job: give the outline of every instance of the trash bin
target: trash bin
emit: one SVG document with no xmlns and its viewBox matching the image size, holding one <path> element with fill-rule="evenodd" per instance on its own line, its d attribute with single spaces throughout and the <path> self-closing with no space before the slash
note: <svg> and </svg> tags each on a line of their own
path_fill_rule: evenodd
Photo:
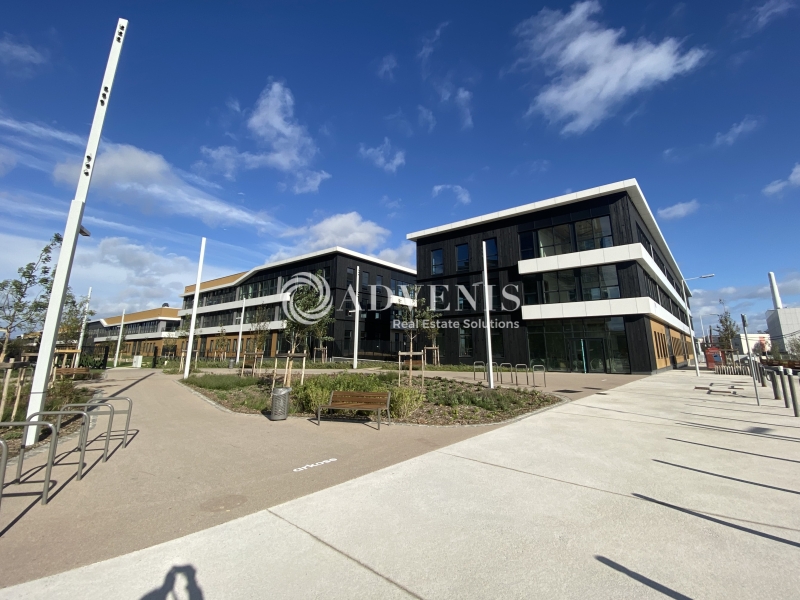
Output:
<svg viewBox="0 0 800 600">
<path fill-rule="evenodd" d="M 236 361 L 235 359 L 229 359 L 228 364 L 228 369 L 233 369 L 235 365 Z"/>
<path fill-rule="evenodd" d="M 270 420 L 285 420 L 288 415 L 291 388 L 285 387 L 277 387 L 273 390 L 272 397 L 272 406 L 269 417 Z"/>
</svg>

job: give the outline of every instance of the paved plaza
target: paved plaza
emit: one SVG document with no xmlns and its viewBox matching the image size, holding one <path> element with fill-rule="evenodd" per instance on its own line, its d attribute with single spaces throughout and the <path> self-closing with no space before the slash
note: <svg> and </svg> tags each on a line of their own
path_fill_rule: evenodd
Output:
<svg viewBox="0 0 800 600">
<path fill-rule="evenodd" d="M 118 369 L 102 384 L 106 392 L 134 398 L 133 441 L 101 465 L 94 449 L 85 480 L 61 486 L 75 470 L 73 453 L 54 472 L 58 490 L 45 508 L 32 497 L 5 497 L 0 515 L 0 586 L 0 598 L 255 598 L 259 597 L 578 598 L 799 598 L 797 559 L 800 548 L 797 473 L 800 466 L 800 423 L 770 393 L 758 408 L 747 378 L 677 372 L 610 382 L 606 376 L 554 378 L 547 388 L 576 391 L 576 399 L 504 426 L 442 428 L 394 426 L 375 431 L 365 424 L 324 422 L 320 428 L 302 418 L 272 424 L 261 417 L 229 414 L 207 403 L 163 374 Z M 708 395 L 694 385 L 744 383 L 736 396 Z M 293 468 L 331 458 L 338 460 L 297 473 Z"/>
</svg>

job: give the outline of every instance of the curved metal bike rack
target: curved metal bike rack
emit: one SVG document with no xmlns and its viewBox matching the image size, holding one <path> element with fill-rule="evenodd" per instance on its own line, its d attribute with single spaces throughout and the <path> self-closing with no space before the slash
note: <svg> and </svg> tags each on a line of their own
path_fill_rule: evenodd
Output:
<svg viewBox="0 0 800 600">
<path fill-rule="evenodd" d="M 80 457 L 79 459 L 76 480 L 80 481 L 82 478 L 86 445 L 87 445 L 88 435 L 90 420 L 87 412 L 78 410 L 62 410 L 58 411 L 41 411 L 28 416 L 29 420 L 36 416 L 57 416 L 58 420 L 55 426 L 54 435 L 58 437 L 60 430 L 61 417 L 65 415 L 82 415 L 82 419 L 81 432 L 79 438 Z M 21 447 L 17 468 L 17 474 L 16 481 L 20 484 L 24 454 L 24 447 Z"/>
<path fill-rule="evenodd" d="M 128 409 L 123 411 L 119 410 L 116 410 L 115 415 L 126 415 L 126 422 L 124 432 L 123 444 L 122 447 L 123 449 L 127 447 L 129 427 L 132 413 L 132 399 L 128 397 L 109 397 L 105 398 L 101 398 L 96 402 L 101 402 L 108 403 L 112 401 L 125 401 L 128 405 Z"/>
<path fill-rule="evenodd" d="M 57 445 L 57 436 L 55 432 L 55 426 L 50 423 L 42 421 L 24 421 L 20 422 L 0 422 L 0 427 L 25 427 L 25 432 L 27 432 L 27 427 L 32 426 L 37 428 L 42 427 L 49 427 L 51 431 L 51 443 L 45 473 L 44 483 L 42 495 L 42 505 L 46 505 L 48 500 L 51 472 Z M 25 447 L 21 445 L 19 458 L 17 484 L 19 483 L 19 474 Z M 2 487 L 0 487 L 0 501 L 2 498 Z M 4 480 L 5 471 L 3 471 L 3 478 Z"/>
<path fill-rule="evenodd" d="M 518 376 L 520 366 L 524 370 L 526 379 L 526 385 L 529 385 L 529 369 L 527 365 L 523 363 L 521 363 L 514 366 L 514 376 L 515 384 L 519 386 Z"/>
<path fill-rule="evenodd" d="M 533 381 L 533 386 L 536 387 L 535 378 L 535 374 L 537 369 L 541 369 L 542 374 L 544 379 L 544 387 L 547 387 L 546 380 L 546 369 L 544 365 L 539 365 L 531 364 L 531 369 Z"/>
<path fill-rule="evenodd" d="M 473 364 L 473 377 L 474 381 L 476 378 L 476 369 L 479 364 L 483 367 L 484 379 L 486 378 L 486 363 L 483 361 L 474 361 Z"/>
<path fill-rule="evenodd" d="M 96 408 L 106 408 L 110 410 L 103 457 L 102 462 L 107 462 L 109 445 L 115 411 L 113 406 L 104 401 L 105 402 L 85 403 L 75 403 L 66 405 L 62 408 L 67 409 L 81 407 L 86 407 L 88 412 Z M 60 429 L 60 416 L 57 425 Z"/>
<path fill-rule="evenodd" d="M 2 494 L 4 486 L 5 474 L 7 465 L 8 453 L 8 446 L 6 441 L 0 438 L 0 508 L 2 501 Z"/>
<path fill-rule="evenodd" d="M 498 367 L 498 371 L 499 375 L 500 383 L 503 383 L 502 370 L 503 367 L 507 365 L 509 373 L 510 378 L 513 378 L 513 367 L 511 363 L 500 363 Z"/>
</svg>

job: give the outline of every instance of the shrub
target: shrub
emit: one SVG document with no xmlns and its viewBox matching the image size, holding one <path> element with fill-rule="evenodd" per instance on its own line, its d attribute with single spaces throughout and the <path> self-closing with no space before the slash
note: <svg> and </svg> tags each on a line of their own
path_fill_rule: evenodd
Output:
<svg viewBox="0 0 800 600">
<path fill-rule="evenodd" d="M 398 418 L 406 418 L 416 410 L 423 404 L 425 397 L 423 392 L 420 388 L 406 387 L 393 387 L 391 390 L 391 415 Z"/>
<path fill-rule="evenodd" d="M 222 375 L 208 374 L 203 376 L 191 375 L 185 382 L 192 386 L 204 389 L 230 391 L 236 389 L 257 385 L 262 381 L 258 378 L 254 377 L 240 377 L 236 375 Z"/>
</svg>

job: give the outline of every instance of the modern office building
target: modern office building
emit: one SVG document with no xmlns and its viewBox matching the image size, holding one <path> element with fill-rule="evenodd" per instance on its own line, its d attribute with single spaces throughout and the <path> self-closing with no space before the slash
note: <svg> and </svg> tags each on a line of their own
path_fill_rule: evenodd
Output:
<svg viewBox="0 0 800 600">
<path fill-rule="evenodd" d="M 235 356 L 240 328 L 242 332 L 242 351 L 249 353 L 263 351 L 269 356 L 289 351 L 288 343 L 283 334 L 284 322 L 282 303 L 287 295 L 281 293 L 284 283 L 300 272 L 320 273 L 331 287 L 335 320 L 328 333 L 334 340 L 326 343 L 329 358 L 352 356 L 354 345 L 354 307 L 350 297 L 345 297 L 348 287 L 359 290 L 359 303 L 365 309 L 360 312 L 359 337 L 359 358 L 389 359 L 403 345 L 402 330 L 392 330 L 391 310 L 369 310 L 371 295 L 370 285 L 384 286 L 399 298 L 403 296 L 402 286 L 408 286 L 416 282 L 416 272 L 412 269 L 340 247 L 327 249 L 273 262 L 239 273 L 201 283 L 196 325 L 200 356 Z M 265 348 L 256 349 L 256 335 L 253 330 L 254 321 L 264 321 L 263 306 L 268 310 L 270 335 Z M 188 285 L 182 295 L 183 305 L 179 313 L 187 329 L 193 303 L 195 285 Z M 389 296 L 385 289 L 377 287 L 376 308 L 385 307 Z M 186 339 L 179 341 L 179 353 L 184 351 Z M 244 304 L 244 326 L 240 324 Z M 360 282 L 356 281 L 356 271 L 360 272 Z"/>
<path fill-rule="evenodd" d="M 437 308 L 444 319 L 455 323 L 440 330 L 441 362 L 448 364 L 487 361 L 485 328 L 474 326 L 483 316 L 482 268 L 482 242 L 486 242 L 486 258 L 492 305 L 492 362 L 542 365 L 551 371 L 628 373 L 647 373 L 682 366 L 693 356 L 689 310 L 683 298 L 691 294 L 637 182 L 632 179 L 500 211 L 408 234 L 407 238 L 416 242 L 418 284 L 442 286 Z M 473 309 L 470 295 L 479 297 Z M 511 298 L 519 298 L 519 307 Z"/>
<path fill-rule="evenodd" d="M 125 314 L 123 323 L 121 315 L 92 320 L 87 323 L 83 346 L 83 351 L 94 355 L 99 353 L 103 346 L 109 346 L 112 357 L 116 349 L 121 323 L 123 324 L 123 340 L 120 350 L 120 355 L 136 355 L 151 356 L 156 352 L 161 356 L 175 353 L 177 340 L 176 332 L 180 324 L 178 309 L 165 305 L 159 308 Z"/>
</svg>

